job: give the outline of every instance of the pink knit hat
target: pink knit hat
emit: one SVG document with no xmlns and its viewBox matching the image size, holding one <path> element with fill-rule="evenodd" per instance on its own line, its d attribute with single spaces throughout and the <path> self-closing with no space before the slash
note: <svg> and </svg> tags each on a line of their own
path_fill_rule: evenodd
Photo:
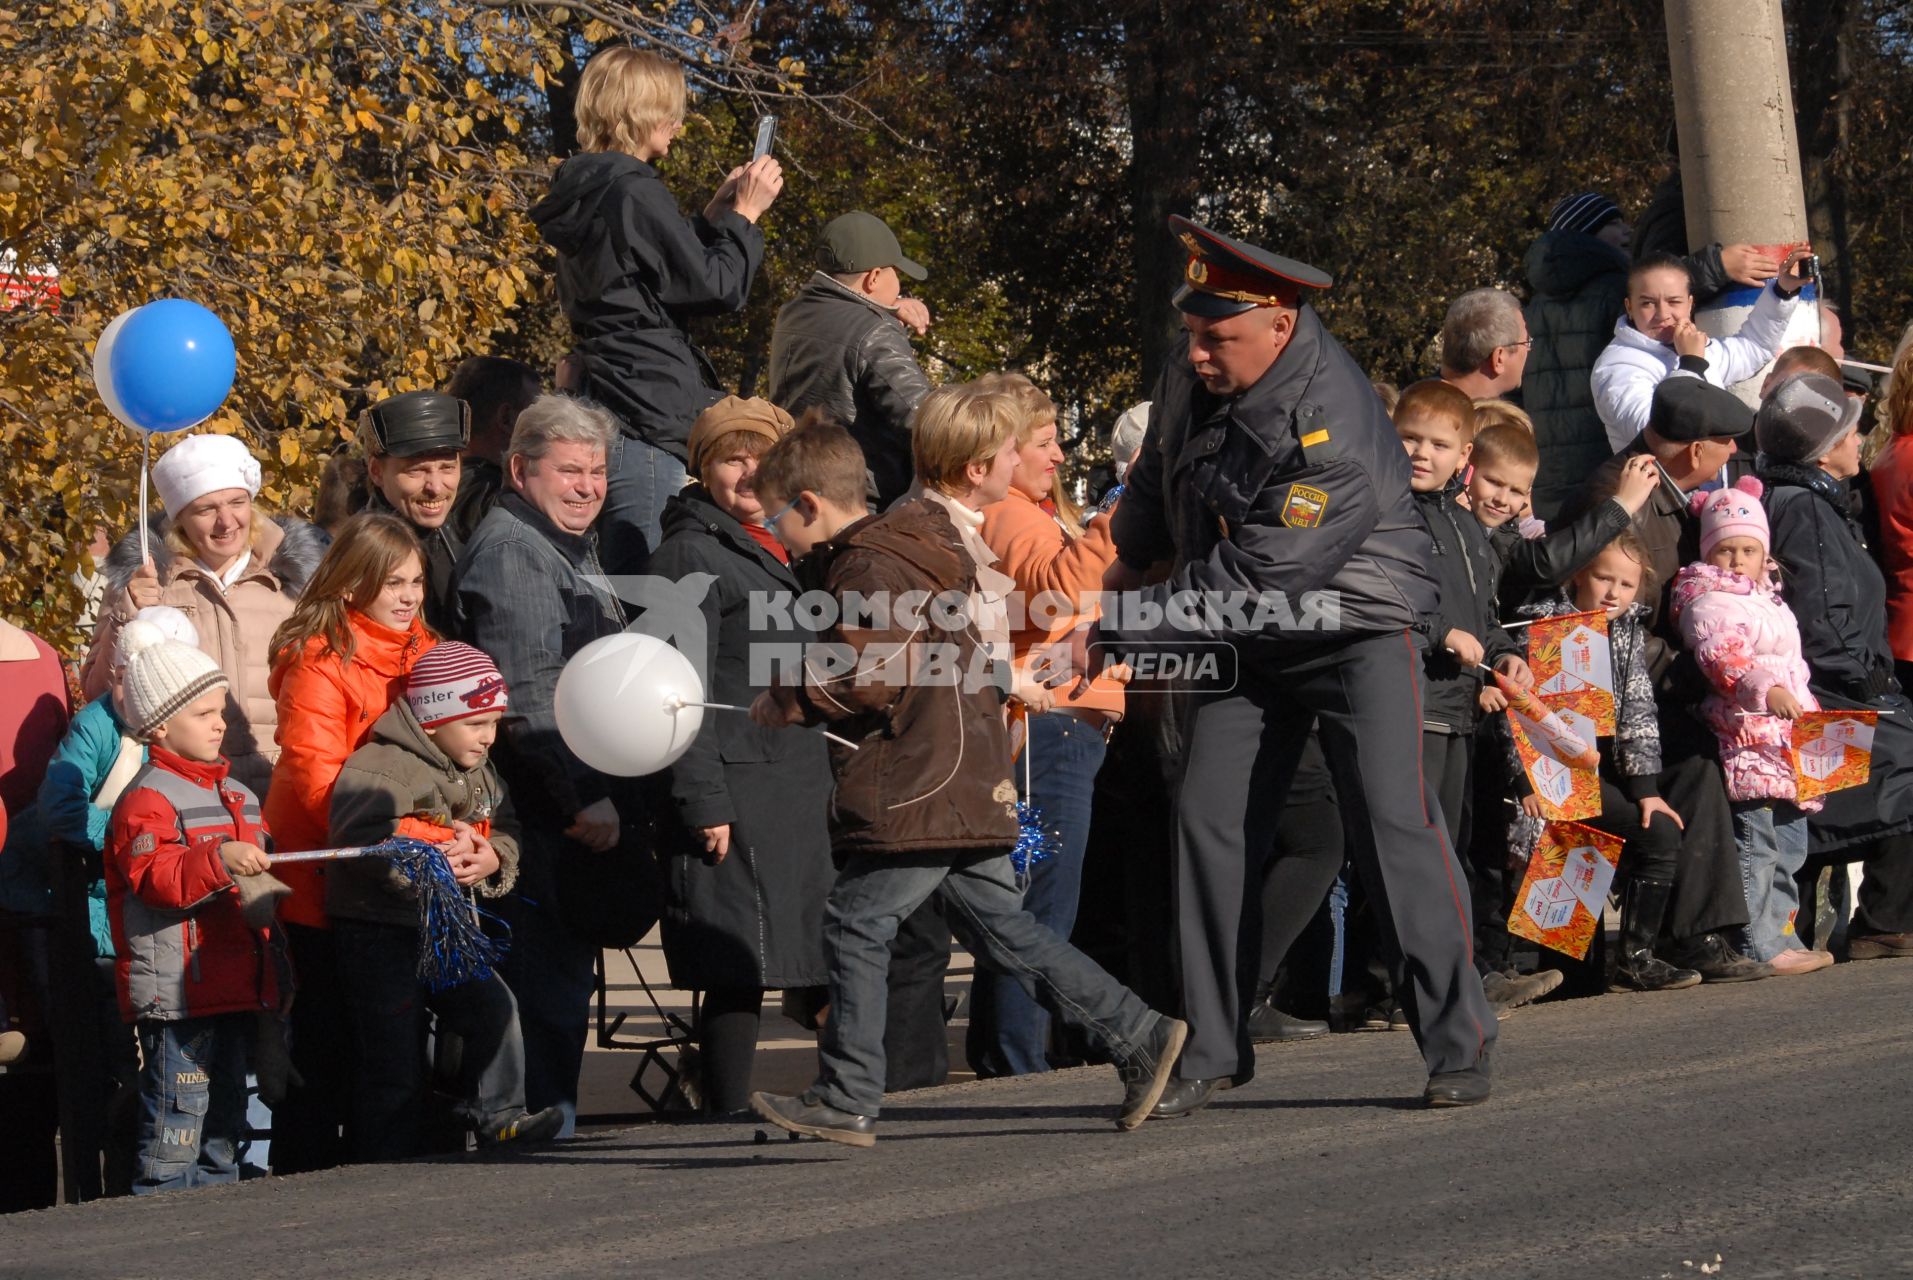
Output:
<svg viewBox="0 0 1913 1280">
<path fill-rule="evenodd" d="M 1751 476 L 1743 476 L 1733 487 L 1693 493 L 1689 503 L 1690 512 L 1699 515 L 1701 520 L 1700 551 L 1703 559 L 1710 555 L 1717 544 L 1726 538 L 1745 537 L 1755 539 L 1765 552 L 1770 546 L 1770 530 L 1767 516 L 1759 499 L 1764 490 L 1761 481 Z"/>
<path fill-rule="evenodd" d="M 495 663 L 478 648 L 459 642 L 448 641 L 437 644 L 420 658 L 407 678 L 405 696 L 421 726 L 431 728 L 457 720 L 506 709 L 508 703 L 506 685 Z"/>
</svg>

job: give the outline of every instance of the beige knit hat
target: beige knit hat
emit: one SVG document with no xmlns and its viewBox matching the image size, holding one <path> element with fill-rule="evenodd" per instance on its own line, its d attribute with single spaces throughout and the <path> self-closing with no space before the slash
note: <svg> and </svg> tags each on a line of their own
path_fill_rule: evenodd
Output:
<svg viewBox="0 0 1913 1280">
<path fill-rule="evenodd" d="M 142 739 L 209 690 L 229 685 L 228 677 L 211 656 L 194 647 L 169 638 L 159 625 L 135 618 L 124 625 L 117 639 L 118 651 L 125 661 L 122 690 L 133 735 Z"/>
</svg>

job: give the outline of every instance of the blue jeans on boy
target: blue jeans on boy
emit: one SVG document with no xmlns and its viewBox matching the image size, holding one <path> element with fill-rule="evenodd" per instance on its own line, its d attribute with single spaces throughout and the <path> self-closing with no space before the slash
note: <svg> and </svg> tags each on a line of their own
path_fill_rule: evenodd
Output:
<svg viewBox="0 0 1913 1280">
<path fill-rule="evenodd" d="M 247 1054 L 256 1019 L 253 1013 L 238 1012 L 166 1021 L 147 1021 L 137 1024 L 144 1065 L 140 1077 L 140 1150 L 133 1191 L 137 1195 L 238 1181 L 237 1150 L 245 1129 Z"/>
<path fill-rule="evenodd" d="M 672 454 L 621 431 L 614 435 L 607 460 L 608 478 L 606 500 L 599 519 L 600 557 L 609 575 L 643 573 L 650 552 L 661 541 L 661 514 L 666 503 L 684 487 L 687 476 L 685 464 Z"/>
<path fill-rule="evenodd" d="M 339 942 L 339 975 L 356 1033 L 358 1060 L 353 1098 L 355 1158 L 366 1162 L 403 1159 L 420 1153 L 428 1076 L 426 1050 L 428 1015 L 435 1016 L 440 1030 L 457 1034 L 462 1041 L 457 1112 L 472 1128 L 483 1132 L 525 1112 L 525 1056 L 515 998 L 497 974 L 434 992 L 416 977 L 419 933 L 416 928 L 336 918 L 333 926 Z"/>
<path fill-rule="evenodd" d="M 1029 718 L 1029 783 L 1025 791 L 1023 760 L 1012 767 L 1021 797 L 1041 812 L 1044 828 L 1051 834 L 1051 855 L 1030 865 L 1022 906 L 1036 921 L 1064 940 L 1070 936 L 1077 916 L 1096 776 L 1107 750 L 1101 729 L 1068 715 L 1051 712 Z M 1048 1071 L 1049 1015 L 1013 976 L 978 973 L 972 996 L 972 1023 L 985 1033 L 969 1043 L 973 1069 L 986 1078 Z"/>
<path fill-rule="evenodd" d="M 1749 916 L 1746 951 L 1755 959 L 1768 962 L 1787 950 L 1802 948 L 1795 931 L 1795 916 L 1800 906 L 1796 875 L 1804 865 L 1808 854 L 1808 825 L 1806 815 L 1787 801 L 1752 801 L 1733 804 L 1733 819 L 1737 848 Z"/>
<path fill-rule="evenodd" d="M 825 946 L 830 969 L 831 1011 L 819 1044 L 820 1074 L 810 1092 L 829 1107 L 874 1118 L 879 1112 L 886 1078 L 883 1045 L 887 997 L 888 945 L 900 922 L 933 893 L 940 895 L 953 932 L 981 964 L 1012 975 L 1032 994 L 1040 990 L 1047 1006 L 1090 1033 L 1119 1062 L 1130 1058 L 1146 1043 L 1160 1016 L 1131 991 L 1027 913 L 1006 851 L 967 851 L 942 854 L 852 853 L 845 863 L 825 908 Z"/>
</svg>

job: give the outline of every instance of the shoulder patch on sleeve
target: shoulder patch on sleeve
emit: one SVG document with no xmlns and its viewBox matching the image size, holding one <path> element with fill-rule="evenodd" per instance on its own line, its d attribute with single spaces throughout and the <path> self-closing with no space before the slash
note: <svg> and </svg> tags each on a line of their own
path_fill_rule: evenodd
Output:
<svg viewBox="0 0 1913 1280">
<path fill-rule="evenodd" d="M 1281 508 L 1280 517 L 1286 527 L 1301 529 L 1314 528 L 1321 522 L 1329 502 L 1329 495 L 1321 489 L 1298 483 L 1290 486 Z"/>
</svg>

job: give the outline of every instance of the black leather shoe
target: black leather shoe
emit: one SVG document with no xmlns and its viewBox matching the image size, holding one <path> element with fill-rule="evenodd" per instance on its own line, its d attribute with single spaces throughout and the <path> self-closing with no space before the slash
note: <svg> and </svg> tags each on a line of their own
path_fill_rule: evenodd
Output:
<svg viewBox="0 0 1913 1280">
<path fill-rule="evenodd" d="M 1431 1108 L 1471 1106 L 1487 1101 L 1491 1091 L 1491 1070 L 1488 1052 L 1484 1053 L 1471 1068 L 1431 1075 L 1424 1092 L 1424 1103 Z"/>
<path fill-rule="evenodd" d="M 1716 932 L 1710 932 L 1680 943 L 1665 957 L 1678 967 L 1697 971 L 1705 983 L 1753 981 L 1770 977 L 1775 973 L 1770 965 L 1739 954 Z"/>
<path fill-rule="evenodd" d="M 1116 1124 L 1123 1131 L 1135 1130 L 1147 1119 L 1173 1077 L 1173 1068 L 1187 1038 L 1188 1024 L 1178 1019 L 1161 1014 L 1152 1030 L 1148 1043 L 1118 1067 L 1118 1073 L 1125 1085 L 1125 1094 Z"/>
<path fill-rule="evenodd" d="M 1193 1114 L 1207 1106 L 1215 1094 L 1233 1087 L 1233 1082 L 1230 1076 L 1204 1079 L 1190 1079 L 1172 1078 L 1149 1114 L 1150 1119 L 1165 1119 L 1178 1118 Z"/>
<path fill-rule="evenodd" d="M 1328 1022 L 1303 1019 L 1289 1015 L 1265 1002 L 1253 1007 L 1248 1018 L 1248 1030 L 1252 1042 L 1258 1044 L 1294 1042 L 1317 1038 L 1331 1034 Z"/>
<path fill-rule="evenodd" d="M 762 1118 L 790 1132 L 813 1136 L 856 1147 L 871 1147 L 876 1142 L 875 1121 L 872 1117 L 847 1113 L 825 1105 L 809 1092 L 794 1097 L 755 1091 L 751 1096 L 752 1109 Z"/>
</svg>

